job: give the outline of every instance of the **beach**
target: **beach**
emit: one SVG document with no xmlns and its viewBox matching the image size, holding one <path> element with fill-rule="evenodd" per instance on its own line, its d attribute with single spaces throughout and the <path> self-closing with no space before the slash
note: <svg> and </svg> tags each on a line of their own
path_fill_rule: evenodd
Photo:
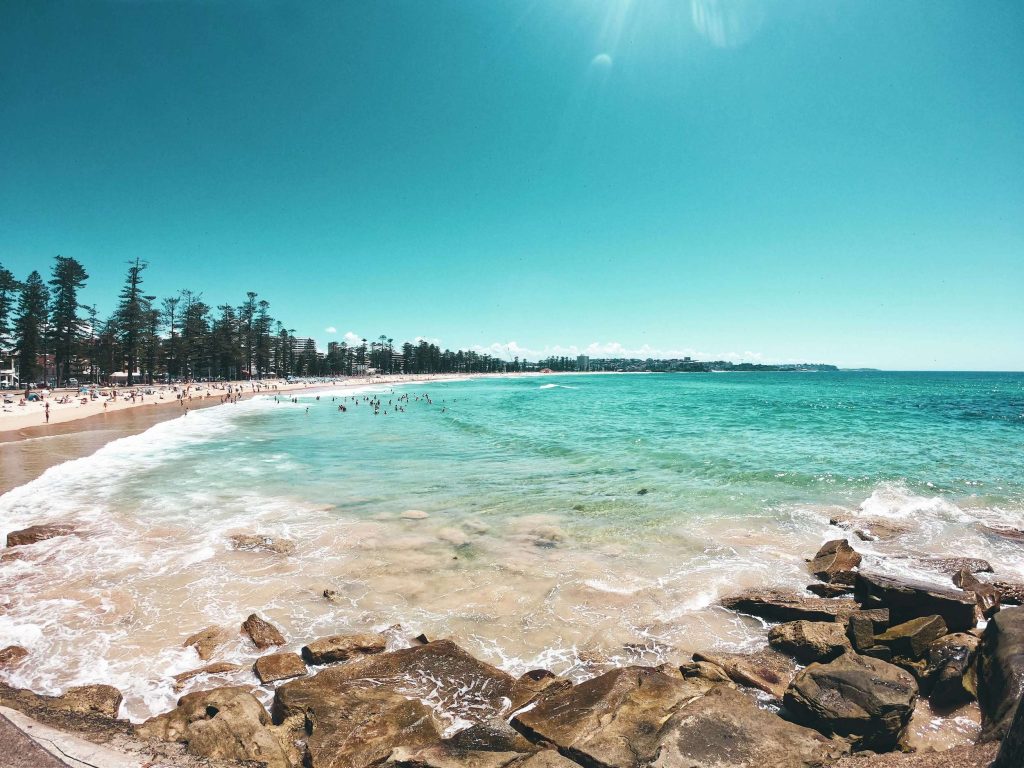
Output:
<svg viewBox="0 0 1024 768">
<path fill-rule="evenodd" d="M 12 549 L 0 564 L 0 643 L 26 648 L 32 661 L 2 674 L 8 683 L 52 696 L 78 685 L 112 685 L 122 695 L 117 714 L 136 724 L 172 709 L 179 697 L 226 685 L 249 686 L 264 705 L 271 706 L 277 686 L 252 686 L 253 642 L 236 628 L 255 612 L 282 633 L 276 652 L 297 653 L 314 639 L 339 633 L 382 636 L 389 653 L 408 647 L 413 637 L 451 638 L 468 654 L 514 678 L 541 668 L 574 685 L 633 665 L 685 667 L 698 654 L 751 656 L 766 652 L 774 619 L 723 606 L 734 594 L 765 586 L 810 598 L 808 560 L 828 540 L 849 540 L 866 569 L 950 590 L 950 575 L 938 561 L 954 555 L 987 563 L 981 581 L 1024 582 L 1024 563 L 1018 543 L 989 532 L 1012 528 L 1022 497 L 1012 452 L 1020 377 L 967 379 L 829 374 L 745 374 L 693 377 L 579 375 L 353 381 L 254 397 L 180 416 L 181 406 L 138 406 L 50 427 L 58 432 L 0 444 L 4 475 L 21 479 L 0 500 L 4 535 L 36 525 L 66 526 L 62 534 Z M 981 710 L 969 703 L 948 714 L 921 699 L 907 731 L 908 744 L 920 749 L 970 746 L 982 728 Z M 209 626 L 228 632 L 211 659 L 200 657 L 186 639 Z M 446 730 L 473 719 L 464 701 L 448 701 L 437 709 Z M 957 462 L 939 466 L 932 456 L 957 450 Z M 781 693 L 760 692 L 769 708 Z M 211 661 L 222 666 L 191 676 Z"/>
</svg>

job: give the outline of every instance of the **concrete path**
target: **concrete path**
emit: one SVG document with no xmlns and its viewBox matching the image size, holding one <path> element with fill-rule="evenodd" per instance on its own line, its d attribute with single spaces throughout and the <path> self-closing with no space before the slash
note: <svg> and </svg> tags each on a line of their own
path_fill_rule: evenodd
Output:
<svg viewBox="0 0 1024 768">
<path fill-rule="evenodd" d="M 114 768 L 141 768 L 141 761 L 42 724 L 13 709 L 0 707 L 0 768 Z"/>
</svg>

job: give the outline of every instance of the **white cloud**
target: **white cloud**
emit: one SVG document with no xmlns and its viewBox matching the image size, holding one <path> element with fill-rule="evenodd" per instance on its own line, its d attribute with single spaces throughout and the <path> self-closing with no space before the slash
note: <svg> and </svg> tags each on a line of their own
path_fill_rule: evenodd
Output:
<svg viewBox="0 0 1024 768">
<path fill-rule="evenodd" d="M 324 333 L 331 334 L 336 334 L 337 332 L 337 328 L 333 326 L 329 326 L 324 329 Z"/>
<path fill-rule="evenodd" d="M 351 331 L 347 331 L 343 337 L 344 341 L 350 345 L 359 345 L 362 341 L 362 337 Z"/>
</svg>

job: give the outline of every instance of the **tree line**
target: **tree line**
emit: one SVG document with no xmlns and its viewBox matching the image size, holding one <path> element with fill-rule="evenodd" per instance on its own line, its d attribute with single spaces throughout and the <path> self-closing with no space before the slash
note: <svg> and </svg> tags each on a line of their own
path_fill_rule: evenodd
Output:
<svg viewBox="0 0 1024 768">
<path fill-rule="evenodd" d="M 145 261 L 137 259 L 128 263 L 125 279 L 112 314 L 101 319 L 95 305 L 83 305 L 78 298 L 89 277 L 83 265 L 72 257 L 56 256 L 49 281 L 34 270 L 22 281 L 0 263 L 0 356 L 10 352 L 16 360 L 22 385 L 49 380 L 63 386 L 72 378 L 93 383 L 109 382 L 117 372 L 124 372 L 127 385 L 173 380 L 220 379 L 245 379 L 355 375 L 374 369 L 383 373 L 434 373 L 526 371 L 527 361 L 506 360 L 472 351 L 444 350 L 425 340 L 404 343 L 397 349 L 392 338 L 383 335 L 372 341 L 330 343 L 326 354 L 317 351 L 313 339 L 299 339 L 283 321 L 270 315 L 270 303 L 250 290 L 240 304 L 208 305 L 201 294 L 187 289 L 162 299 L 144 290 Z"/>
</svg>

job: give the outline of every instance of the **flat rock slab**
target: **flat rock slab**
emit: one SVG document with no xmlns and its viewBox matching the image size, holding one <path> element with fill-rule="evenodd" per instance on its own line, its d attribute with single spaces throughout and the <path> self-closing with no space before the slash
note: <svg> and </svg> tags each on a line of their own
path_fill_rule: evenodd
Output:
<svg viewBox="0 0 1024 768">
<path fill-rule="evenodd" d="M 829 621 L 844 620 L 859 607 L 853 599 L 835 599 L 803 596 L 792 591 L 768 589 L 751 589 L 737 595 L 724 598 L 721 602 L 722 606 L 731 610 L 779 622 L 803 620 L 812 621 Z"/>
<path fill-rule="evenodd" d="M 217 626 L 211 626 L 200 630 L 187 638 L 183 643 L 183 647 L 194 647 L 200 659 L 205 661 L 211 658 L 218 647 L 230 639 L 230 633 L 225 628 Z"/>
<path fill-rule="evenodd" d="M 772 648 L 764 648 L 758 651 L 747 653 L 694 653 L 693 660 L 697 663 L 709 663 L 721 669 L 733 683 L 764 691 L 780 702 L 796 671 L 796 665 L 792 658 Z"/>
<path fill-rule="evenodd" d="M 411 699 L 427 701 L 443 718 L 458 719 L 471 723 L 483 722 L 512 710 L 516 679 L 506 673 L 475 658 L 449 640 L 439 640 L 427 644 L 392 652 L 360 657 L 339 665 L 325 668 L 313 676 L 283 684 L 276 690 L 273 708 L 276 723 L 296 713 L 326 712 L 337 705 L 332 701 L 337 694 L 356 684 L 371 685 L 379 690 Z"/>
<path fill-rule="evenodd" d="M 717 686 L 701 697 L 684 706 L 669 719 L 658 733 L 657 756 L 651 764 L 652 768 L 750 768 L 756 766 L 767 768 L 816 768 L 841 755 L 844 751 L 839 745 L 815 731 L 783 720 L 776 715 L 760 708 L 747 696 L 726 686 Z"/>
<path fill-rule="evenodd" d="M 263 684 L 269 683 L 301 676 L 307 674 L 307 668 L 302 659 L 298 654 L 287 652 L 282 652 L 261 657 L 254 663 L 253 671 Z"/>
<path fill-rule="evenodd" d="M 318 639 L 303 647 L 301 653 L 303 660 L 307 663 L 313 665 L 321 665 L 344 661 L 357 656 L 380 653 L 384 651 L 386 646 L 386 638 L 377 634 L 348 634 L 344 635 L 336 635 Z"/>
<path fill-rule="evenodd" d="M 648 765 L 657 756 L 660 727 L 679 709 L 700 696 L 704 689 L 679 677 L 666 675 L 647 667 L 630 667 L 613 670 L 541 701 L 534 707 L 517 715 L 512 721 L 513 727 L 533 742 L 553 744 L 564 755 L 585 766 L 611 766 L 615 768 L 637 768 Z"/>
<path fill-rule="evenodd" d="M 0 704 L 34 715 L 38 712 L 69 715 L 82 715 L 110 719 L 116 719 L 122 700 L 122 694 L 116 689 L 107 685 L 90 685 L 70 688 L 61 695 L 53 696 L 41 695 L 25 689 L 18 689 L 0 682 Z"/>
<path fill-rule="evenodd" d="M 856 755 L 844 758 L 835 764 L 835 768 L 988 768 L 996 754 L 995 745 L 990 744 L 981 746 L 958 746 L 946 751 L 937 752 L 901 753 L 897 752 L 879 755 Z"/>
<path fill-rule="evenodd" d="M 808 664 L 817 661 L 827 661 L 837 657 L 852 647 L 850 641 L 847 637 L 844 626 L 836 622 L 812 622 L 803 620 L 776 625 L 769 632 L 769 642 L 772 647 L 795 658 L 802 664 Z"/>
<path fill-rule="evenodd" d="M 878 605 L 889 608 L 891 624 L 899 624 L 916 618 L 934 615 L 941 616 L 950 632 L 960 632 L 969 630 L 977 625 L 975 594 L 952 588 L 947 588 L 923 582 L 861 571 L 858 575 L 855 594 L 857 599 L 867 607 Z"/>
</svg>

